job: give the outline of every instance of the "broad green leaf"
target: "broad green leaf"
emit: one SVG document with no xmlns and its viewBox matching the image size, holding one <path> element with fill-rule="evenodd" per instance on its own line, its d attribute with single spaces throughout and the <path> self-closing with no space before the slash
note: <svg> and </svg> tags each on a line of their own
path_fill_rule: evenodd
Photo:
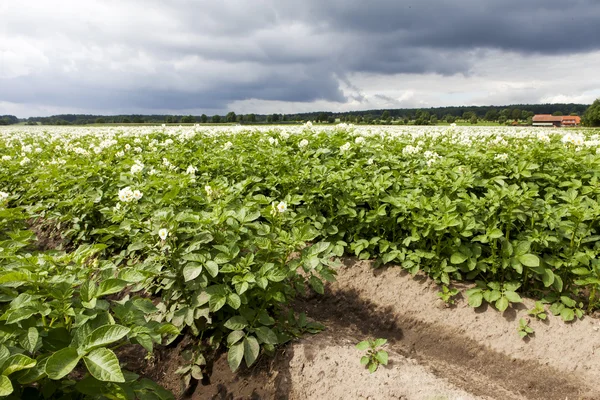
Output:
<svg viewBox="0 0 600 400">
<path fill-rule="evenodd" d="M 124 337 L 130 332 L 130 328 L 125 327 L 120 325 L 105 325 L 93 331 L 81 347 L 86 353 L 96 348 L 106 346 L 110 344 L 118 341 Z"/>
<path fill-rule="evenodd" d="M 572 308 L 576 306 L 576 301 L 566 296 L 561 296 L 560 298 L 562 303 L 566 305 L 567 307 L 571 307 Z"/>
<path fill-rule="evenodd" d="M 381 338 L 374 340 L 374 345 L 375 347 L 379 347 L 385 345 L 387 343 L 387 339 Z"/>
<path fill-rule="evenodd" d="M 232 307 L 232 308 L 237 310 L 241 305 L 241 300 L 239 296 L 235 293 L 230 293 L 227 297 L 227 304 Z"/>
<path fill-rule="evenodd" d="M 368 356 L 362 356 L 360 361 L 361 365 L 365 366 L 369 363 L 369 359 L 370 360 Z"/>
<path fill-rule="evenodd" d="M 519 261 L 524 265 L 530 267 L 538 267 L 540 263 L 540 262 L 539 258 L 535 255 L 531 254 L 524 254 L 520 256 L 519 257 Z"/>
<path fill-rule="evenodd" d="M 374 362 L 373 362 L 369 364 L 368 369 L 370 373 L 374 373 L 378 368 L 378 363 Z"/>
<path fill-rule="evenodd" d="M 98 380 L 108 382 L 125 382 L 125 379 L 121 370 L 118 359 L 114 353 L 110 349 L 104 348 L 99 348 L 94 350 L 87 355 L 83 357 L 86 366 L 91 375 Z"/>
<path fill-rule="evenodd" d="M 205 263 L 205 267 L 210 276 L 214 278 L 218 275 L 219 271 L 219 265 L 214 261 L 210 260 Z"/>
<path fill-rule="evenodd" d="M 190 262 L 184 267 L 183 272 L 184 281 L 187 282 L 192 280 L 199 276 L 201 273 L 203 268 L 201 264 L 199 263 L 194 262 Z"/>
<path fill-rule="evenodd" d="M 100 285 L 96 294 L 96 297 L 99 297 L 107 295 L 121 292 L 129 283 L 120 279 L 113 278 L 102 281 Z"/>
<path fill-rule="evenodd" d="M 384 351 L 378 351 L 375 356 L 375 357 L 379 363 L 383 365 L 387 365 L 388 361 L 388 353 Z"/>
<path fill-rule="evenodd" d="M 36 360 L 30 358 L 22 354 L 14 354 L 5 361 L 2 366 L 2 370 L 1 374 L 8 376 L 15 372 L 31 368 L 36 365 Z"/>
<path fill-rule="evenodd" d="M 213 295 L 210 297 L 209 304 L 210 310 L 211 312 L 215 312 L 222 308 L 226 303 L 227 299 L 228 298 L 224 295 Z"/>
<path fill-rule="evenodd" d="M 17 379 L 19 383 L 25 385 L 30 384 L 39 380 L 46 375 L 46 365 L 49 357 L 45 357 L 38 360 L 36 365 L 34 367 L 22 372 L 22 374 L 19 374 L 18 379 Z"/>
<path fill-rule="evenodd" d="M 260 327 L 255 329 L 255 333 L 261 343 L 275 345 L 279 343 L 277 336 L 271 329 L 265 326 Z"/>
<path fill-rule="evenodd" d="M 67 347 L 53 354 L 48 360 L 45 371 L 49 378 L 55 380 L 61 379 L 70 373 L 76 366 L 80 359 L 80 356 L 76 348 Z"/>
<path fill-rule="evenodd" d="M 324 287 L 322 281 L 314 275 L 309 278 L 309 283 L 313 290 L 316 292 L 320 294 L 324 294 Z"/>
<path fill-rule="evenodd" d="M 0 396 L 6 396 L 10 395 L 13 391 L 14 390 L 12 384 L 10 380 L 7 376 L 1 375 L 0 376 Z"/>
<path fill-rule="evenodd" d="M 509 302 L 514 303 L 518 303 L 522 302 L 522 301 L 521 297 L 515 292 L 507 291 L 505 293 L 504 291 L 504 295 L 508 300 Z"/>
<path fill-rule="evenodd" d="M 239 367 L 241 363 L 244 356 L 244 342 L 240 342 L 232 346 L 231 346 L 228 352 L 228 363 L 232 372 L 235 372 Z"/>
<path fill-rule="evenodd" d="M 0 366 L 9 358 L 10 354 L 10 352 L 6 346 L 0 344 Z"/>
<path fill-rule="evenodd" d="M 565 308 L 561 310 L 560 315 L 562 319 L 566 322 L 568 322 L 574 320 L 575 316 L 574 310 L 570 308 Z"/>
<path fill-rule="evenodd" d="M 259 354 L 260 350 L 260 346 L 256 338 L 252 336 L 247 336 L 249 337 L 244 338 L 243 342 L 244 348 L 244 358 L 247 366 L 250 367 L 256 360 Z"/>
<path fill-rule="evenodd" d="M 471 294 L 468 296 L 468 302 L 470 306 L 475 308 L 480 307 L 483 301 L 483 294 L 480 292 L 476 292 Z"/>
<path fill-rule="evenodd" d="M 459 252 L 456 252 L 451 255 L 451 259 L 450 260 L 452 264 L 461 264 L 465 262 L 468 258 L 468 257 L 463 254 Z"/>
<path fill-rule="evenodd" d="M 501 312 L 505 311 L 508 307 L 509 305 L 509 301 L 506 296 L 502 296 L 501 298 L 496 301 L 495 305 L 497 309 Z"/>
<path fill-rule="evenodd" d="M 369 341 L 362 341 L 355 346 L 358 350 L 365 351 L 369 349 L 370 348 L 370 344 Z"/>
<path fill-rule="evenodd" d="M 224 323 L 224 327 L 235 331 L 236 330 L 241 330 L 248 326 L 248 321 L 242 316 L 239 315 L 237 316 L 232 317 Z"/>
<path fill-rule="evenodd" d="M 542 276 L 542 280 L 544 284 L 545 287 L 549 287 L 554 283 L 555 277 L 554 273 L 549 269 L 544 269 L 544 272 Z"/>
<path fill-rule="evenodd" d="M 240 340 L 245 336 L 245 332 L 242 330 L 235 330 L 237 331 L 233 331 L 228 335 L 227 339 L 227 343 L 229 347 L 236 343 Z"/>
<path fill-rule="evenodd" d="M 37 347 L 39 339 L 39 334 L 38 330 L 34 327 L 30 327 L 26 333 L 24 334 L 20 343 L 24 349 L 28 351 L 31 355 L 34 353 Z"/>
</svg>

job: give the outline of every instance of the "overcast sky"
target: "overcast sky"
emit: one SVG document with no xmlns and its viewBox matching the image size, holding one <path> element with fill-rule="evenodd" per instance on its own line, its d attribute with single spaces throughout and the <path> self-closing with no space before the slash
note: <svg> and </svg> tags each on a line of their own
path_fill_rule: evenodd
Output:
<svg viewBox="0 0 600 400">
<path fill-rule="evenodd" d="M 238 113 L 289 113 L 326 110 L 333 111 L 454 105 L 502 105 L 515 103 L 566 102 L 591 103 L 600 93 L 600 0 L 464 0 L 451 2 L 447 0 L 210 0 L 0 0 L 0 113 L 22 117 L 69 113 L 117 114 L 125 113 L 222 114 L 232 110 Z"/>
</svg>

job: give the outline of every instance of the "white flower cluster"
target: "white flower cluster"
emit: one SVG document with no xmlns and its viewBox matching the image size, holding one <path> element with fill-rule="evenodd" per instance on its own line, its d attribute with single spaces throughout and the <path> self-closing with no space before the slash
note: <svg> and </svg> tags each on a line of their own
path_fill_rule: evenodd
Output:
<svg viewBox="0 0 600 400">
<path fill-rule="evenodd" d="M 24 166 L 30 163 L 30 159 L 28 157 L 24 157 L 20 162 L 20 165 L 23 166 Z"/>
<path fill-rule="evenodd" d="M 506 153 L 500 153 L 495 155 L 494 159 L 500 161 L 506 161 L 508 158 L 508 154 Z"/>
<path fill-rule="evenodd" d="M 403 155 L 410 155 L 419 153 L 421 149 L 420 146 L 416 146 L 408 145 L 402 150 Z"/>
<path fill-rule="evenodd" d="M 307 139 L 304 139 L 300 141 L 298 145 L 299 148 L 303 148 L 307 146 L 309 143 Z"/>
<path fill-rule="evenodd" d="M 551 140 L 549 135 L 545 132 L 538 132 L 536 136 L 539 141 L 545 143 L 549 143 Z"/>
<path fill-rule="evenodd" d="M 5 201 L 9 196 L 9 194 L 5 192 L 1 191 L 0 192 L 0 201 Z"/>
<path fill-rule="evenodd" d="M 192 165 L 189 165 L 186 170 L 186 174 L 191 176 L 195 176 L 195 174 L 198 170 L 197 168 Z"/>
<path fill-rule="evenodd" d="M 271 145 L 277 146 L 278 144 L 278 140 L 276 138 L 270 137 L 269 136 L 268 140 Z"/>
<path fill-rule="evenodd" d="M 585 139 L 583 135 L 569 132 L 565 134 L 561 140 L 565 146 L 567 145 L 571 145 L 580 146 L 584 144 Z"/>
<path fill-rule="evenodd" d="M 139 200 L 142 198 L 143 194 L 138 190 L 133 190 L 132 191 L 130 187 L 126 187 L 120 190 L 119 191 L 118 196 L 120 201 L 125 202 L 130 202 L 134 200 Z"/>
<path fill-rule="evenodd" d="M 205 189 L 207 196 L 211 197 L 212 196 L 214 192 L 211 186 L 209 185 L 205 185 L 204 189 Z"/>
<path fill-rule="evenodd" d="M 178 167 L 177 167 L 171 163 L 170 162 L 167 158 L 163 158 L 162 161 L 164 166 L 168 168 L 169 170 L 173 170 L 173 171 L 178 169 Z"/>
<path fill-rule="evenodd" d="M 348 142 L 344 144 L 345 145 L 340 146 L 340 151 L 343 152 L 347 151 L 351 148 L 351 144 Z"/>
<path fill-rule="evenodd" d="M 365 143 L 366 139 L 364 137 L 360 136 L 355 139 L 355 144 L 356 144 L 360 145 Z"/>
<path fill-rule="evenodd" d="M 441 158 L 437 152 L 429 151 L 425 151 L 424 154 L 424 156 L 426 160 L 427 166 L 430 167 L 439 159 Z"/>
<path fill-rule="evenodd" d="M 234 145 L 229 141 L 225 143 L 223 147 L 223 150 L 228 150 Z"/>
<path fill-rule="evenodd" d="M 2 158 L 3 161 L 8 161 L 12 160 L 12 157 L 8 155 L 3 155 Z"/>
<path fill-rule="evenodd" d="M 144 164 L 141 161 L 137 160 L 136 160 L 134 164 L 132 166 L 130 170 L 131 173 L 133 174 L 137 174 L 142 172 L 144 168 Z"/>
<path fill-rule="evenodd" d="M 490 142 L 495 145 L 506 146 L 508 145 L 508 142 L 501 136 L 496 136 L 496 138 Z"/>
<path fill-rule="evenodd" d="M 282 130 L 280 133 L 281 138 L 284 140 L 285 140 L 289 139 L 290 135 L 290 133 L 285 130 Z"/>
</svg>

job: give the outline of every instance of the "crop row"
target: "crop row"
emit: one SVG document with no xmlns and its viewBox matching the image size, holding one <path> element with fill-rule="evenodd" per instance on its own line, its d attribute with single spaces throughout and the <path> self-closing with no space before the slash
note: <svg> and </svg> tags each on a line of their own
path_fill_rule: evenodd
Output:
<svg viewBox="0 0 600 400">
<path fill-rule="evenodd" d="M 132 399 L 169 398 L 169 394 L 149 381 L 122 369 L 118 358 L 123 345 L 140 345 L 151 354 L 156 344 L 168 344 L 182 334 L 197 337 L 180 371 L 185 382 L 202 378 L 208 357 L 219 347 L 226 347 L 231 368 L 253 364 L 261 351 L 270 352 L 277 345 L 320 327 L 288 311 L 286 305 L 308 286 L 323 293 L 323 280 L 335 280 L 336 257 L 350 254 L 362 259 L 377 258 L 377 265 L 396 264 L 412 273 L 422 271 L 446 286 L 459 279 L 477 282 L 466 295 L 474 308 L 486 301 L 502 311 L 526 294 L 551 305 L 551 311 L 570 321 L 598 307 L 600 186 L 600 156 L 595 153 L 600 143 L 593 131 L 559 134 L 555 131 L 482 128 L 359 129 L 347 125 L 323 130 L 306 126 L 289 130 L 169 128 L 22 130 L 5 130 L 0 142 L 0 248 L 0 394 L 18 398 L 28 391 L 46 391 L 45 397 L 119 396 Z M 40 236 L 57 231 L 61 237 L 50 249 L 40 244 Z"/>
</svg>

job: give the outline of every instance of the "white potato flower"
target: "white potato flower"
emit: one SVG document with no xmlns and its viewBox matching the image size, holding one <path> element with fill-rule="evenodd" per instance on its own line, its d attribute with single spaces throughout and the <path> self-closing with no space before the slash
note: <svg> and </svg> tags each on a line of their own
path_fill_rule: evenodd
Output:
<svg viewBox="0 0 600 400">
<path fill-rule="evenodd" d="M 160 239 L 164 241 L 168 237 L 169 233 L 167 229 L 165 228 L 161 228 L 158 232 Z"/>
<path fill-rule="evenodd" d="M 192 165 L 190 165 L 187 167 L 186 174 L 194 176 L 198 169 Z"/>
<path fill-rule="evenodd" d="M 283 212 L 287 211 L 287 204 L 283 201 L 282 201 L 277 204 L 276 208 L 279 213 L 285 213 Z"/>
<path fill-rule="evenodd" d="M 303 148 L 307 146 L 309 143 L 307 139 L 303 139 L 303 140 L 299 142 L 298 146 L 299 148 Z"/>
<path fill-rule="evenodd" d="M 20 162 L 21 167 L 22 166 L 26 165 L 30 163 L 30 159 L 28 157 L 24 157 Z"/>
<path fill-rule="evenodd" d="M 0 192 L 0 201 L 5 201 L 9 196 L 9 194 L 5 192 L 1 191 Z"/>
<path fill-rule="evenodd" d="M 349 142 L 345 143 L 344 145 L 340 146 L 340 151 L 343 152 L 348 151 L 350 149 L 351 145 Z"/>
<path fill-rule="evenodd" d="M 126 187 L 120 190 L 119 191 L 118 196 L 120 201 L 125 202 L 131 202 L 134 198 L 133 191 L 129 188 L 131 187 Z"/>
<path fill-rule="evenodd" d="M 367 161 L 367 165 L 372 165 L 374 163 L 374 159 L 373 158 L 369 158 Z"/>
<path fill-rule="evenodd" d="M 133 192 L 133 196 L 135 200 L 139 200 L 143 197 L 143 193 L 142 192 L 138 190 L 134 190 Z"/>
<path fill-rule="evenodd" d="M 495 160 L 506 161 L 508 158 L 508 154 L 506 153 L 500 153 L 495 156 Z"/>
<path fill-rule="evenodd" d="M 365 142 L 365 138 L 361 136 L 360 136 L 356 138 L 355 141 L 356 144 L 363 144 Z"/>
<path fill-rule="evenodd" d="M 8 161 L 12 160 L 12 157 L 8 155 L 4 155 L 3 157 L 2 155 L 2 160 L 4 161 Z"/>
<path fill-rule="evenodd" d="M 136 163 L 131 166 L 130 172 L 133 174 L 137 174 L 143 171 L 145 165 L 138 161 L 136 161 Z"/>
<path fill-rule="evenodd" d="M 213 190 L 211 186 L 206 184 L 204 188 L 206 192 L 208 197 L 212 196 L 213 192 Z"/>
<path fill-rule="evenodd" d="M 229 140 L 228 142 L 224 144 L 223 149 L 225 150 L 229 150 L 233 145 Z"/>
</svg>

